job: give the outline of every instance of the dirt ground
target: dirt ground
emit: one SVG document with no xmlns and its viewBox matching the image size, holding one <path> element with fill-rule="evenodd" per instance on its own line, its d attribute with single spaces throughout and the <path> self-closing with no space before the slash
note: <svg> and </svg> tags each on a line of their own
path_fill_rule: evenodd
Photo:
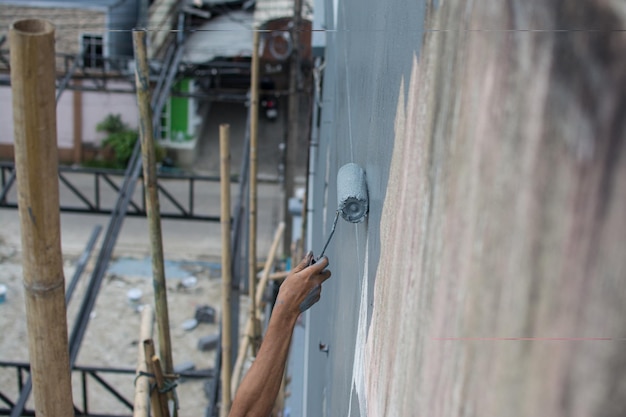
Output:
<svg viewBox="0 0 626 417">
<path fill-rule="evenodd" d="M 143 294 L 141 302 L 150 303 L 152 296 L 152 283 L 150 278 L 141 276 L 106 274 L 77 360 L 77 365 L 136 369 L 137 363 L 140 315 L 128 299 L 127 292 L 132 288 L 139 288 Z M 192 330 L 184 330 L 182 326 L 184 321 L 194 317 L 196 306 L 208 304 L 217 310 L 219 320 L 220 286 L 219 271 L 206 265 L 219 263 L 218 259 L 202 259 L 202 263 L 186 262 L 183 267 L 197 280 L 197 284 L 191 288 L 182 287 L 180 279 L 168 279 L 168 298 L 174 365 L 191 361 L 198 370 L 213 367 L 215 351 L 202 352 L 197 349 L 197 342 L 200 337 L 217 333 L 218 325 L 202 323 Z M 28 357 L 20 246 L 3 238 L 0 232 L 0 283 L 7 287 L 6 301 L 0 305 L 0 360 L 28 362 Z M 204 380 L 189 380 L 181 382 L 177 390 L 180 403 L 180 416 L 202 416 L 208 403 L 204 393 Z M 89 378 L 88 383 L 89 411 L 95 413 L 132 414 L 125 406 Z M 104 379 L 132 402 L 134 389 L 134 374 L 100 374 Z M 72 329 L 93 265 L 93 260 L 88 266 L 68 306 L 68 326 Z M 12 399 L 17 398 L 17 378 L 13 368 L 0 368 L 0 391 Z M 74 403 L 82 409 L 82 390 L 79 373 L 73 373 Z M 64 271 L 67 284 L 73 275 L 77 256 L 64 257 Z M 31 396 L 29 407 L 33 405 Z"/>
</svg>

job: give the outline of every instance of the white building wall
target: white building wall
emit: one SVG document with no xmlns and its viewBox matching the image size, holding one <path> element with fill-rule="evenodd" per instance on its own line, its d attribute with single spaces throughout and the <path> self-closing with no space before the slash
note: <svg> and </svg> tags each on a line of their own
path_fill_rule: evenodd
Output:
<svg viewBox="0 0 626 417">
<path fill-rule="evenodd" d="M 83 144 L 99 145 L 104 136 L 102 133 L 96 132 L 96 126 L 109 114 L 120 114 L 123 121 L 133 128 L 137 129 L 139 116 L 136 101 L 136 95 L 127 93 L 82 92 L 82 140 Z M 68 90 L 63 93 L 57 107 L 57 140 L 59 148 L 69 149 L 73 147 L 74 139 L 74 118 L 73 99 L 74 91 Z M 9 145 L 14 143 L 12 96 L 10 87 L 2 86 L 0 90 L 0 137 L 0 144 Z M 128 88 L 128 83 L 109 83 L 110 88 Z"/>
<path fill-rule="evenodd" d="M 74 141 L 73 104 L 73 97 L 71 91 L 65 91 L 57 104 L 56 115 L 57 113 L 57 143 L 59 148 L 73 148 Z"/>
<path fill-rule="evenodd" d="M 102 121 L 108 114 L 120 114 L 123 121 L 128 124 L 131 128 L 138 129 L 138 123 L 139 115 L 135 95 L 127 93 L 87 92 L 83 92 L 82 103 L 83 116 L 82 131 L 82 139 L 84 143 L 99 145 L 101 140 L 104 138 L 104 134 L 96 132 L 96 125 Z M 114 83 L 110 82 L 106 85 L 113 89 L 118 88 L 128 88 L 128 83 Z"/>
<path fill-rule="evenodd" d="M 10 87 L 0 87 L 0 145 L 9 144 L 13 144 L 13 123 L 12 100 L 12 96 Z"/>
</svg>

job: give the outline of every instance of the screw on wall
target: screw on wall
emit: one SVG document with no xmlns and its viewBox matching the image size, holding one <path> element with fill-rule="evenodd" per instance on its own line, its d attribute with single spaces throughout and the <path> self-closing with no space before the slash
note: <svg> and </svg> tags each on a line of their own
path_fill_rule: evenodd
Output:
<svg viewBox="0 0 626 417">
<path fill-rule="evenodd" d="M 319 344 L 319 351 L 322 352 L 326 353 L 327 357 L 328 356 L 329 350 L 329 346 L 326 344 L 320 341 Z"/>
</svg>

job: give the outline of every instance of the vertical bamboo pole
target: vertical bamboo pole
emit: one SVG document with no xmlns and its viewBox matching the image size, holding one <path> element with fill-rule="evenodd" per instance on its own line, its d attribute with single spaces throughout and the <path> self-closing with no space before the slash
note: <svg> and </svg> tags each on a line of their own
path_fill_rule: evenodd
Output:
<svg viewBox="0 0 626 417">
<path fill-rule="evenodd" d="M 231 231 L 230 222 L 231 218 L 230 195 L 230 161 L 229 124 L 220 124 L 220 152 L 221 214 L 222 252 L 222 346 L 222 360 L 221 373 L 222 395 L 220 413 L 221 417 L 227 417 L 231 407 L 231 373 L 232 369 L 231 346 L 232 342 L 231 327 L 231 288 L 232 284 L 231 267 Z"/>
<path fill-rule="evenodd" d="M 262 274 L 255 296 L 255 301 L 257 308 L 254 318 L 248 317 L 246 324 L 246 334 L 250 334 L 253 330 L 254 321 L 259 321 L 261 313 L 262 298 L 267 284 L 270 278 L 271 269 L 274 264 L 277 252 L 285 227 L 285 223 L 281 221 L 275 233 L 273 242 L 270 248 Z M 247 338 L 242 341 L 239 347 L 238 355 L 235 363 L 231 380 L 231 393 L 236 392 L 241 376 L 248 349 L 252 342 L 251 338 Z"/>
<path fill-rule="evenodd" d="M 133 412 L 133 417 L 149 417 L 149 411 L 150 387 L 153 379 L 141 374 L 148 373 L 148 369 L 145 356 L 144 341 L 152 339 L 154 315 L 152 308 L 148 305 L 144 305 L 141 313 L 140 340 L 138 347 L 137 378 L 136 376 L 134 403 Z"/>
<path fill-rule="evenodd" d="M 152 413 L 154 417 L 169 417 L 167 404 L 167 400 L 160 391 L 157 380 L 157 373 L 153 359 L 156 355 L 153 341 L 151 338 L 143 341 L 144 356 L 146 363 L 146 367 L 151 374 L 155 376 L 151 379 L 153 383 L 152 389 L 150 395 Z M 156 382 L 157 388 L 153 387 Z"/>
<path fill-rule="evenodd" d="M 253 325 L 252 330 L 247 336 L 252 339 L 251 347 L 252 345 L 253 356 L 256 356 L 258 347 L 256 341 L 260 334 L 260 326 L 255 319 L 255 313 L 256 309 L 255 302 L 256 275 L 257 263 L 256 243 L 257 233 L 257 158 L 259 98 L 259 31 L 254 29 L 253 36 L 253 46 L 251 68 L 251 94 L 250 117 L 250 159 L 249 200 L 249 268 L 248 272 L 249 280 L 248 290 L 250 305 L 249 315 Z"/>
<path fill-rule="evenodd" d="M 158 396 L 159 402 L 161 406 L 161 413 L 162 417 L 169 417 L 170 415 L 168 408 L 168 397 L 167 392 L 163 392 L 166 388 L 165 383 L 165 379 L 159 359 L 157 355 L 153 354 L 150 359 L 151 367 L 152 371 L 155 376 L 157 391 L 155 394 Z"/>
<path fill-rule="evenodd" d="M 299 262 L 299 258 L 294 257 L 291 252 L 293 216 L 289 213 L 289 199 L 294 196 L 295 182 L 295 171 L 297 162 L 298 148 L 298 140 L 300 136 L 300 103 L 299 84 L 301 60 L 300 59 L 300 32 L 302 29 L 302 0 L 294 0 L 294 9 L 293 24 L 290 32 L 292 44 L 292 49 L 289 67 L 290 68 L 289 87 L 288 116 L 288 126 L 285 168 L 285 191 L 283 207 L 286 226 L 284 237 L 284 250 L 291 258 L 294 263 Z"/>
<path fill-rule="evenodd" d="M 264 294 L 264 290 L 269 280 L 271 270 L 275 262 L 277 255 L 281 239 L 283 236 L 286 226 L 285 222 L 280 222 L 277 228 L 263 269 L 261 275 L 258 286 L 261 291 L 257 291 L 255 303 L 257 309 L 256 316 L 259 321 L 262 311 L 262 302 Z"/>
<path fill-rule="evenodd" d="M 135 30 L 133 34 L 133 40 L 135 59 L 135 76 L 138 104 L 140 115 L 140 135 L 143 164 L 143 176 L 145 188 L 145 193 L 152 257 L 153 282 L 160 356 L 163 362 L 164 372 L 168 374 L 173 373 L 173 364 L 169 323 L 169 318 L 164 268 L 162 238 L 155 162 L 154 141 L 152 126 L 152 111 L 150 106 L 149 73 L 146 51 L 145 30 Z"/>
<path fill-rule="evenodd" d="M 15 159 L 18 188 L 18 200 L 23 256 L 22 260 L 30 360 L 36 413 L 42 416 L 74 416 L 71 386 L 65 296 L 65 283 L 61 250 L 60 230 L 57 144 L 56 129 L 55 71 L 54 26 L 46 20 L 29 19 L 14 22 L 10 28 L 10 55 L 15 147 Z"/>
</svg>

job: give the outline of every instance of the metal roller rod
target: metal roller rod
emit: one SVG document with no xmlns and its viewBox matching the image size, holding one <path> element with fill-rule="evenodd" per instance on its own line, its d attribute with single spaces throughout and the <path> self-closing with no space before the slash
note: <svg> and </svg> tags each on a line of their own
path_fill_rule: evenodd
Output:
<svg viewBox="0 0 626 417">
<path fill-rule="evenodd" d="M 325 250 L 326 250 L 335 231 L 338 220 L 340 214 L 340 210 L 337 210 L 329 236 L 318 258 L 318 260 L 322 258 L 324 256 Z"/>
</svg>

